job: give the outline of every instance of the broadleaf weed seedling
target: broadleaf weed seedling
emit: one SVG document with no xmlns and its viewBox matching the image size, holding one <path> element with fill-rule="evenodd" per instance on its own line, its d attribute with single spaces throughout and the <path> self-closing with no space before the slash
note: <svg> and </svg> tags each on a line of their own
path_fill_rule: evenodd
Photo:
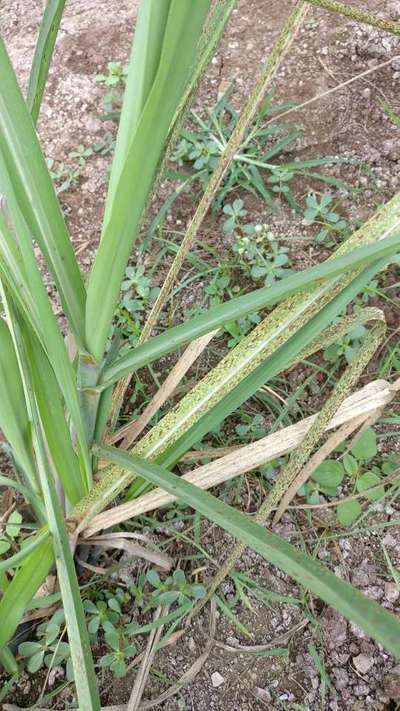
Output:
<svg viewBox="0 0 400 711">
<path fill-rule="evenodd" d="M 59 161 L 52 159 L 47 159 L 47 165 L 49 169 L 51 177 L 54 183 L 57 194 L 60 194 L 76 187 L 80 182 L 88 159 L 92 156 L 94 152 L 93 148 L 80 144 L 67 155 L 70 162 Z"/>
<path fill-rule="evenodd" d="M 114 675 L 120 678 L 125 676 L 127 672 L 127 663 L 136 653 L 136 647 L 129 639 L 126 633 L 127 629 L 121 627 L 117 629 L 112 623 L 106 621 L 104 624 L 104 639 L 109 649 L 106 654 L 102 655 L 99 662 L 101 668 L 109 668 Z"/>
<path fill-rule="evenodd" d="M 146 573 L 145 578 L 141 580 L 142 586 L 145 581 L 150 587 L 150 591 L 147 595 L 142 592 L 143 588 L 136 590 L 135 588 L 135 593 L 144 605 L 144 611 L 160 606 L 170 606 L 176 604 L 180 607 L 189 603 L 193 604 L 206 595 L 206 588 L 202 585 L 189 583 L 186 578 L 184 571 L 178 568 L 169 576 L 163 581 L 155 570 L 151 569 Z"/>
<path fill-rule="evenodd" d="M 27 669 L 31 674 L 35 674 L 43 666 L 49 668 L 56 666 L 65 666 L 67 679 L 71 682 L 74 678 L 70 653 L 70 648 L 68 642 L 63 639 L 65 631 L 65 619 L 63 610 L 58 610 L 49 620 L 38 626 L 36 634 L 37 640 L 24 642 L 19 645 L 18 650 L 22 658 L 27 660 Z"/>
<path fill-rule="evenodd" d="M 342 238 L 348 236 L 350 229 L 348 221 L 337 212 L 337 206 L 334 202 L 333 196 L 329 193 L 323 193 L 318 200 L 316 193 L 310 193 L 306 199 L 306 208 L 304 211 L 304 218 L 307 224 L 313 224 L 322 227 L 315 237 L 316 242 L 321 243 L 328 247 L 333 247 L 336 243 L 335 237 Z"/>
<path fill-rule="evenodd" d="M 358 325 L 349 331 L 345 337 L 339 339 L 323 351 L 323 356 L 326 361 L 335 362 L 344 357 L 347 363 L 351 363 L 362 345 L 363 339 L 365 337 L 367 330 L 363 325 Z"/>
<path fill-rule="evenodd" d="M 320 504 L 320 494 L 329 497 L 338 497 L 341 491 L 341 486 L 345 481 L 350 491 L 349 497 L 338 504 L 336 508 L 337 521 L 344 527 L 349 527 L 358 519 L 362 512 L 361 498 L 351 498 L 355 495 L 365 492 L 365 497 L 371 502 L 377 502 L 385 496 L 385 478 L 391 474 L 398 466 L 399 462 L 397 457 L 385 457 L 381 463 L 377 464 L 376 459 L 378 452 L 376 435 L 373 428 L 368 428 L 355 442 L 350 451 L 345 453 L 341 459 L 326 459 L 312 474 L 310 480 L 300 488 L 298 494 L 305 497 L 309 504 Z"/>
<path fill-rule="evenodd" d="M 68 165 L 63 161 L 56 161 L 53 159 L 48 159 L 47 162 L 51 177 L 55 185 L 55 188 L 58 195 L 75 187 L 79 184 L 82 174 L 81 167 Z"/>
<path fill-rule="evenodd" d="M 121 329 L 130 343 L 135 343 L 140 334 L 141 322 L 141 315 L 145 313 L 147 307 L 156 300 L 159 291 L 159 287 L 152 287 L 152 280 L 145 273 L 145 265 L 139 264 L 134 267 L 129 265 L 126 269 L 124 280 L 121 285 L 122 297 L 117 314 L 119 328 Z"/>
<path fill-rule="evenodd" d="M 105 121 L 119 121 L 127 75 L 128 70 L 127 67 L 118 62 L 109 62 L 107 66 L 107 74 L 97 74 L 95 78 L 98 83 L 103 85 L 108 89 L 103 98 L 103 105 L 105 113 L 100 118 Z"/>
<path fill-rule="evenodd" d="M 324 182 L 337 186 L 340 181 L 318 173 L 309 173 L 311 168 L 344 161 L 327 157 L 304 161 L 295 161 L 277 164 L 276 160 L 282 156 L 290 147 L 294 147 L 296 140 L 303 131 L 301 126 L 279 122 L 279 116 L 276 121 L 266 123 L 267 119 L 285 108 L 286 104 L 273 106 L 271 92 L 248 131 L 241 147 L 231 164 L 226 177 L 216 195 L 214 202 L 215 213 L 221 208 L 228 195 L 240 188 L 260 196 L 269 206 L 273 208 L 275 197 L 282 197 L 297 211 L 301 210 L 292 188 L 291 182 L 300 175 L 317 180 L 322 177 Z M 240 116 L 230 101 L 232 86 L 209 111 L 207 117 L 203 119 L 197 112 L 192 111 L 190 116 L 195 128 L 183 130 L 181 140 L 171 156 L 171 160 L 180 168 L 189 167 L 204 189 L 237 123 Z M 186 171 L 180 176 L 177 172 L 173 176 L 184 182 L 188 179 Z"/>
<path fill-rule="evenodd" d="M 17 510 L 13 510 L 9 515 L 5 526 L 0 527 L 0 555 L 2 555 L 12 548 L 16 546 L 18 537 L 20 532 L 23 519 L 21 514 Z"/>
<path fill-rule="evenodd" d="M 237 263 L 244 274 L 254 280 L 263 280 L 265 286 L 270 286 L 277 280 L 292 273 L 289 264 L 288 248 L 281 245 L 267 225 L 249 223 L 243 224 L 242 219 L 248 215 L 242 200 L 235 200 L 233 204 L 224 205 L 224 213 L 229 217 L 224 221 L 223 231 L 233 233 L 233 251 L 236 257 Z"/>
<path fill-rule="evenodd" d="M 125 607 L 129 607 L 132 597 L 128 592 L 120 588 L 106 589 L 98 593 L 96 590 L 94 600 L 84 599 L 84 608 L 93 647 L 97 647 L 102 653 L 99 658 L 99 664 L 101 668 L 108 668 L 116 677 L 122 677 L 126 675 L 128 661 L 136 652 L 136 647 L 130 639 L 129 630 L 130 614 L 124 612 Z"/>
</svg>

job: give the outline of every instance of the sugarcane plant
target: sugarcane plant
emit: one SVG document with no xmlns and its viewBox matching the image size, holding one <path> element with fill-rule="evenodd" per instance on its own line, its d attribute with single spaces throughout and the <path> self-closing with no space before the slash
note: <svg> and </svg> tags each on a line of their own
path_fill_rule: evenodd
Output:
<svg viewBox="0 0 400 711">
<path fill-rule="evenodd" d="M 22 94 L 4 43 L 0 40 L 0 287 L 2 311 L 0 322 L 0 426 L 15 468 L 15 477 L 0 476 L 0 486 L 13 487 L 28 506 L 33 527 L 16 554 L 0 556 L 0 661 L 7 671 L 14 672 L 17 664 L 7 645 L 51 568 L 55 565 L 65 615 L 79 709 L 101 708 L 73 555 L 79 541 L 132 518 L 132 506 L 155 485 L 210 519 L 353 621 L 393 654 L 400 654 L 400 623 L 394 616 L 304 553 L 264 528 L 272 504 L 278 504 L 318 444 L 328 424 L 383 338 L 385 326 L 381 311 L 371 308 L 337 320 L 373 277 L 389 265 L 400 251 L 400 195 L 396 196 L 350 238 L 326 262 L 209 309 L 202 314 L 152 336 L 153 329 L 183 261 L 277 69 L 307 11 L 307 3 L 297 2 L 287 21 L 212 176 L 136 347 L 127 347 L 115 338 L 115 316 L 122 282 L 146 210 L 192 98 L 235 6 L 235 0 L 140 0 L 126 88 L 107 195 L 99 247 L 86 283 L 81 273 L 35 129 L 64 2 L 49 0 L 40 30 L 26 100 Z M 362 358 L 345 374 L 303 441 L 292 455 L 257 522 L 212 496 L 191 481 L 174 473 L 174 468 L 191 448 L 275 376 L 341 336 L 355 323 L 371 324 Z M 225 323 L 266 308 L 276 307 L 155 426 L 142 433 L 191 364 Z M 118 414 L 131 374 L 185 345 L 187 349 L 140 420 L 118 429 Z M 37 257 L 39 251 L 57 291 L 65 320 L 56 319 Z M 117 500 L 124 491 L 124 504 Z"/>
</svg>

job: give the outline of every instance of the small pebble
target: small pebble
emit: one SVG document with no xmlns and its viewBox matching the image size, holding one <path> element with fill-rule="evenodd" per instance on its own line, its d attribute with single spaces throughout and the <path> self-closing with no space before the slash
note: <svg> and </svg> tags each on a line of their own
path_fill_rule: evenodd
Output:
<svg viewBox="0 0 400 711">
<path fill-rule="evenodd" d="M 226 644 L 230 646 L 237 647 L 238 647 L 240 643 L 238 639 L 236 637 L 232 636 L 228 636 L 226 639 Z"/>
<path fill-rule="evenodd" d="M 271 695 L 268 690 L 261 688 L 257 687 L 254 691 L 254 694 L 256 698 L 263 702 L 270 702 L 271 700 Z"/>
<path fill-rule="evenodd" d="M 391 67 L 394 72 L 398 72 L 400 68 L 400 59 L 398 58 L 394 58 L 391 64 Z"/>
<path fill-rule="evenodd" d="M 389 139 L 384 141 L 382 145 L 382 152 L 385 157 L 394 162 L 400 160 L 400 148 L 397 139 Z"/>
<path fill-rule="evenodd" d="M 384 593 L 386 600 L 392 603 L 396 602 L 400 596 L 400 592 L 398 588 L 395 583 L 391 582 L 386 582 L 385 584 Z"/>
<path fill-rule="evenodd" d="M 389 5 L 387 9 L 389 17 L 394 20 L 399 20 L 400 18 L 400 1 L 398 0 L 393 0 L 393 1 L 389 3 Z"/>
<path fill-rule="evenodd" d="M 396 702 L 400 701 L 400 666 L 396 666 L 389 674 L 387 674 L 384 678 L 383 684 L 385 692 L 390 699 L 396 701 Z"/>
<path fill-rule="evenodd" d="M 56 666 L 51 669 L 49 673 L 48 680 L 48 685 L 49 687 L 53 687 L 57 681 L 59 681 L 63 679 L 65 675 L 65 672 L 62 666 Z"/>
<path fill-rule="evenodd" d="M 225 682 L 225 678 L 218 672 L 214 672 L 211 676 L 211 680 L 213 688 L 218 688 Z"/>
<path fill-rule="evenodd" d="M 363 654 L 359 654 L 358 656 L 353 657 L 353 664 L 357 671 L 361 674 L 367 674 L 369 670 L 370 670 L 374 663 L 373 659 L 368 656 Z"/>
<path fill-rule="evenodd" d="M 382 541 L 385 546 L 391 547 L 395 547 L 397 546 L 397 542 L 395 538 L 394 538 L 392 534 L 388 533 L 389 534 L 386 534 Z"/>
</svg>

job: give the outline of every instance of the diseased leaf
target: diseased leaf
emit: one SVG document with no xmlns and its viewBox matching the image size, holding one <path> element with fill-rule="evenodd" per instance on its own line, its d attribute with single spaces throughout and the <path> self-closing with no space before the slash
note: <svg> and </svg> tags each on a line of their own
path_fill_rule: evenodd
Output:
<svg viewBox="0 0 400 711">
<path fill-rule="evenodd" d="M 362 594 L 353 586 L 337 577 L 314 559 L 291 545 L 262 526 L 257 524 L 244 514 L 169 471 L 136 456 L 113 448 L 102 448 L 98 447 L 96 454 L 123 467 L 146 479 L 154 485 L 161 487 L 201 513 L 285 572 L 363 629 L 366 633 L 382 643 L 386 648 L 396 655 L 400 655 L 400 621 L 386 610 Z"/>
</svg>

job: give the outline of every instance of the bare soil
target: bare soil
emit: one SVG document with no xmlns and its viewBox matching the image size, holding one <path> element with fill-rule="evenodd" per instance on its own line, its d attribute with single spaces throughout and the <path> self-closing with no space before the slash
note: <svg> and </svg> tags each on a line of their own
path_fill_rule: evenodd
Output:
<svg viewBox="0 0 400 711">
<path fill-rule="evenodd" d="M 304 607 L 275 603 L 269 609 L 256 603 L 251 610 L 239 604 L 237 618 L 252 631 L 252 640 L 247 640 L 221 614 L 217 618 L 216 639 L 232 647 L 238 644 L 265 644 L 288 649 L 288 656 L 262 656 L 234 653 L 215 646 L 204 666 L 191 685 L 159 707 L 171 711 L 189 709 L 196 711 L 253 711 L 291 709 L 343 711 L 394 710 L 400 702 L 400 666 L 380 647 L 317 600 L 307 599 L 310 621 L 298 631 L 295 626 L 305 620 Z M 102 138 L 109 127 L 99 120 L 102 92 L 95 80 L 96 73 L 104 72 L 108 61 L 127 61 L 137 2 L 133 0 L 70 0 L 67 5 L 39 125 L 39 134 L 48 157 L 63 160 L 77 144 L 91 145 Z M 400 62 L 400 60 L 300 110 L 295 118 L 306 127 L 293 156 L 301 158 L 328 155 L 357 158 L 358 165 L 342 167 L 340 175 L 364 190 L 347 204 L 350 219 L 364 219 L 400 187 L 400 131 L 390 122 L 378 100 L 385 99 L 399 112 Z M 305 24 L 275 80 L 277 97 L 303 102 L 400 53 L 400 40 L 312 8 Z M 319 547 L 317 539 L 326 524 L 310 528 L 308 519 L 286 516 L 276 531 L 293 542 L 300 543 L 299 525 L 310 549 L 339 576 L 354 583 L 368 595 L 399 614 L 399 603 L 380 543 L 384 541 L 394 566 L 400 567 L 398 512 L 395 505 L 383 508 L 374 522 L 384 527 L 365 530 L 356 538 L 334 537 Z M 241 107 L 263 62 L 294 2 L 290 0 L 240 0 L 220 49 L 203 84 L 197 106 L 212 105 L 223 90 L 234 81 L 234 103 Z M 98 240 L 106 186 L 106 159 L 98 156 L 88 161 L 80 188 L 64 194 L 62 200 L 83 270 L 89 269 Z M 0 27 L 22 85 L 26 86 L 37 29 L 43 7 L 39 0 L 4 0 L 0 9 Z M 194 623 L 177 643 L 158 654 L 155 667 L 172 683 L 181 677 L 205 649 L 209 622 L 207 613 Z M 249 552 L 242 556 L 240 568 L 251 572 L 272 591 L 295 597 L 300 593 L 292 581 Z M 254 199 L 247 204 L 257 218 L 271 223 L 276 232 L 288 235 L 304 234 L 306 228 L 299 217 L 286 207 L 271 216 L 263 204 Z M 134 677 L 133 671 L 122 681 L 99 676 L 103 704 L 123 703 L 128 700 Z M 210 527 L 204 530 L 202 544 L 218 566 L 233 543 L 228 537 Z M 24 675 L 8 700 L 23 706 L 33 701 L 43 678 Z M 370 0 L 359 5 L 399 21 L 400 1 Z M 224 234 L 210 222 L 204 224 L 202 236 L 223 247 Z M 309 644 L 317 646 L 331 684 L 322 678 L 312 659 Z M 166 687 L 160 676 L 152 676 L 145 696 L 155 698 Z M 189 205 L 174 211 L 171 224 L 181 228 L 190 216 Z M 322 259 L 315 244 L 300 258 L 306 265 Z M 398 313 L 385 306 L 391 330 L 399 329 Z M 228 599 L 234 590 L 229 580 L 222 588 Z M 55 702 L 54 708 L 67 708 L 68 698 Z M 214 672 L 221 674 L 221 685 L 213 686 Z M 387 450 L 396 446 L 396 439 L 380 445 Z M 369 162 L 368 179 L 359 162 Z M 164 197 L 165 184 L 155 203 Z M 299 185 L 299 196 L 309 187 Z"/>
</svg>

